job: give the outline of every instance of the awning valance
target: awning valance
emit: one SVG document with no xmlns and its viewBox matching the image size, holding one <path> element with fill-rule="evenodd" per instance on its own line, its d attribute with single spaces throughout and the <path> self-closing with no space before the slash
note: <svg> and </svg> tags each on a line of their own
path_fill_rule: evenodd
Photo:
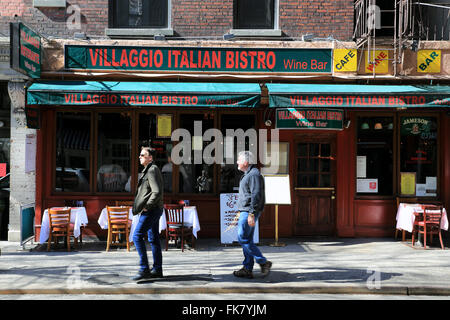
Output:
<svg viewBox="0 0 450 320">
<path fill-rule="evenodd" d="M 27 105 L 59 105 L 82 106 L 137 106 L 141 107 L 154 106 L 177 107 L 259 107 L 261 92 L 259 84 L 247 83 L 192 83 L 170 82 L 126 82 L 104 81 L 40 81 L 32 84 L 27 91 Z"/>
<path fill-rule="evenodd" d="M 426 107 L 446 107 L 450 106 L 450 86 L 432 86 L 410 85 L 352 85 L 338 84 L 334 85 L 320 84 L 267 84 L 269 95 L 269 106 L 273 108 L 280 107 L 337 107 L 341 108 L 366 107 L 370 108 Z"/>
</svg>

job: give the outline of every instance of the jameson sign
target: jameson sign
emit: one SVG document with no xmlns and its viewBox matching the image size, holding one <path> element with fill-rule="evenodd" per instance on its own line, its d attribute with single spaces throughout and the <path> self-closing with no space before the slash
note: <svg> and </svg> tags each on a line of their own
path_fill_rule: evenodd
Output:
<svg viewBox="0 0 450 320">
<path fill-rule="evenodd" d="M 10 23 L 10 42 L 11 46 L 10 63 L 11 68 L 17 71 L 25 74 L 32 78 L 40 78 L 41 68 L 41 37 L 35 32 L 22 23 L 18 23 Z"/>
<path fill-rule="evenodd" d="M 67 105 L 88 106 L 92 105 L 105 106 L 152 106 L 181 107 L 185 106 L 194 107 L 254 107 L 258 106 L 260 100 L 259 95 L 232 94 L 228 95 L 185 94 L 176 95 L 172 94 L 134 93 L 115 93 L 67 92 L 53 92 L 50 94 L 47 92 L 31 92 L 29 91 L 27 95 L 27 103 L 31 105 L 36 104 L 61 105 Z"/>
<path fill-rule="evenodd" d="M 151 47 L 107 46 L 87 46 L 65 45 L 65 66 L 69 69 L 112 70 L 137 70 L 166 71 L 217 72 L 288 73 L 331 73 L 331 64 L 332 53 L 331 49 L 269 49 L 247 48 L 205 48 L 183 47 Z"/>
<path fill-rule="evenodd" d="M 354 95 L 328 94 L 324 95 L 312 94 L 293 94 L 287 95 L 275 94 L 271 94 L 269 98 L 271 106 L 314 107 L 389 107 L 412 107 L 410 106 L 422 107 L 431 106 L 436 107 L 450 105 L 450 99 L 445 98 L 441 95 L 426 94 L 420 95 L 415 94 L 407 95 Z"/>
<path fill-rule="evenodd" d="M 434 123 L 433 118 L 427 117 L 405 117 L 401 119 L 401 135 L 406 136 L 410 135 L 415 136 L 420 135 L 423 137 L 430 137 L 430 133 L 434 130 L 432 130 L 433 124 L 436 130 L 436 126 Z"/>
<path fill-rule="evenodd" d="M 281 108 L 276 110 L 276 128 L 285 129 L 318 129 L 343 130 L 343 110 L 323 109 L 318 108 L 316 109 L 310 108 L 306 109 L 286 108 Z"/>
</svg>

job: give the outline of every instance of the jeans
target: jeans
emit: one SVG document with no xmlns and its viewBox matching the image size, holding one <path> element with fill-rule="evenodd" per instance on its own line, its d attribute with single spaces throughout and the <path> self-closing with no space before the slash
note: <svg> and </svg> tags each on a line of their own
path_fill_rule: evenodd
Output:
<svg viewBox="0 0 450 320">
<path fill-rule="evenodd" d="M 162 256 L 161 245 L 159 237 L 159 220 L 163 212 L 163 208 L 156 208 L 140 214 L 139 220 L 134 232 L 133 239 L 136 249 L 140 257 L 140 272 L 150 271 L 147 254 L 147 251 L 144 239 L 147 233 L 148 235 L 148 239 L 151 245 L 153 260 L 153 270 L 158 272 L 162 271 Z"/>
<path fill-rule="evenodd" d="M 248 212 L 240 212 L 240 215 L 238 223 L 238 240 L 243 249 L 244 258 L 243 265 L 247 270 L 252 271 L 255 259 L 258 264 L 264 264 L 267 260 L 262 254 L 258 248 L 253 241 L 255 227 L 250 227 L 247 220 L 248 218 Z"/>
</svg>

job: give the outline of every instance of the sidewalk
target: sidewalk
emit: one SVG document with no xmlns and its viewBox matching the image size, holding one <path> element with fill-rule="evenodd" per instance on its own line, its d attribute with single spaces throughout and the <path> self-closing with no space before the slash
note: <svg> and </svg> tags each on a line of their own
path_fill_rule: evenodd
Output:
<svg viewBox="0 0 450 320">
<path fill-rule="evenodd" d="M 138 271 L 138 254 L 133 246 L 130 253 L 123 249 L 114 249 L 105 253 L 106 244 L 102 242 L 86 242 L 77 251 L 65 252 L 61 243 L 60 248 L 47 253 L 45 245 L 27 246 L 28 250 L 22 250 L 18 243 L 0 242 L 0 294 L 126 294 L 249 293 L 263 293 L 382 294 L 409 295 L 450 295 L 450 249 L 441 250 L 436 239 L 433 247 L 427 250 L 412 248 L 410 244 L 386 238 L 363 239 L 329 238 L 320 240 L 300 239 L 280 239 L 286 246 L 272 248 L 270 239 L 263 239 L 260 248 L 263 254 L 274 263 L 270 275 L 264 278 L 260 275 L 259 266 L 255 264 L 254 279 L 240 279 L 233 276 L 231 272 L 240 268 L 243 258 L 241 246 L 224 246 L 216 239 L 199 239 L 196 250 L 188 249 L 182 253 L 180 249 L 170 248 L 167 252 L 163 250 L 164 278 L 151 280 L 138 284 L 130 280 Z M 148 254 L 151 262 L 151 250 Z"/>
</svg>

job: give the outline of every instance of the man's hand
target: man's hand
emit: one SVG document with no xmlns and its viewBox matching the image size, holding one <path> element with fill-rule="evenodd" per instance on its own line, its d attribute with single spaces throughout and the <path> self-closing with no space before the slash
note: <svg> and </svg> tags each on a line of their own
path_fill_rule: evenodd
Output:
<svg viewBox="0 0 450 320">
<path fill-rule="evenodd" d="M 248 219 L 247 218 L 249 226 L 254 227 L 255 225 L 255 219 L 254 214 L 250 213 L 249 212 Z"/>
</svg>

